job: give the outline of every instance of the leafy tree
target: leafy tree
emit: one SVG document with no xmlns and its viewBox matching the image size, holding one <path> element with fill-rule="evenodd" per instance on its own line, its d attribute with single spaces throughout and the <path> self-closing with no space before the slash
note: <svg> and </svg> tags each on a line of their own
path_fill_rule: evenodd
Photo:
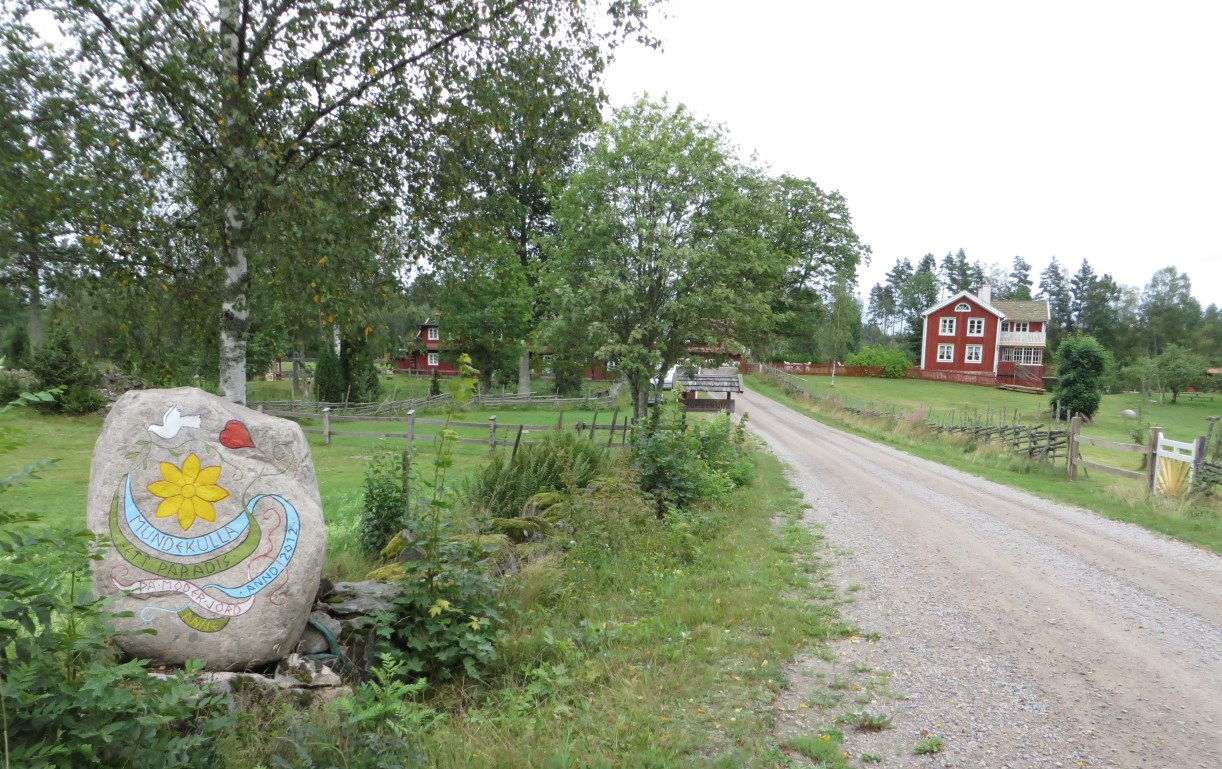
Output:
<svg viewBox="0 0 1222 769">
<path fill-rule="evenodd" d="M 1210 304 L 1203 313 L 1201 325 L 1198 329 L 1194 348 L 1213 363 L 1222 363 L 1222 312 L 1216 304 Z"/>
<path fill-rule="evenodd" d="M 109 247 L 123 240 L 124 232 L 140 224 L 138 207 L 149 202 L 128 162 L 134 143 L 115 110 L 93 92 L 91 80 L 73 71 L 71 55 L 41 42 L 30 26 L 5 14 L 0 19 L 0 141 L 0 271 L 0 281 L 21 293 L 28 312 L 28 349 L 42 344 L 44 333 L 43 309 L 46 296 L 80 273 L 95 268 Z M 114 255 L 118 262 L 131 257 L 129 253 Z"/>
<path fill-rule="evenodd" d="M 347 392 L 340 359 L 330 344 L 324 343 L 320 348 L 316 363 L 315 374 L 315 396 L 317 401 L 325 403 L 343 403 Z"/>
<path fill-rule="evenodd" d="M 1104 376 L 1107 366 L 1108 356 L 1106 350 L 1092 337 L 1077 332 L 1066 337 L 1059 345 L 1056 357 L 1057 361 L 1058 381 L 1052 396 L 1054 407 L 1058 402 L 1061 409 L 1072 415 L 1081 415 L 1089 422 L 1101 403 Z"/>
<path fill-rule="evenodd" d="M 1202 317 L 1200 303 L 1191 295 L 1191 281 L 1188 274 L 1179 272 L 1173 265 L 1158 270 L 1142 293 L 1141 308 L 1149 348 L 1154 355 L 1171 344 L 1183 345 L 1190 343 Z"/>
<path fill-rule="evenodd" d="M 1032 300 L 1032 281 L 1030 277 L 1032 266 L 1021 257 L 1016 255 L 1013 260 L 1012 269 L 1009 275 L 1011 288 L 1008 298 L 1012 300 Z"/>
<path fill-rule="evenodd" d="M 340 0 L 336 2 L 256 4 L 222 0 L 218 5 L 110 0 L 49 0 L 64 33 L 74 41 L 100 101 L 122 105 L 136 133 L 164 140 L 169 161 L 180 169 L 179 210 L 197 224 L 210 245 L 220 297 L 220 378 L 222 391 L 232 400 L 245 401 L 246 349 L 251 335 L 250 283 L 256 275 L 268 276 L 299 257 L 294 250 L 269 247 L 278 234 L 295 241 L 291 226 L 269 213 L 283 200 L 308 204 L 309 193 L 346 181 L 363 185 L 361 197 L 348 199 L 354 207 L 405 207 L 404 226 L 423 221 L 437 201 L 427 194 L 444 141 L 439 128 L 447 112 L 469 102 L 487 78 L 509 76 L 522 56 L 541 58 L 558 49 L 594 50 L 623 34 L 638 34 L 651 2 L 609 0 L 597 7 L 560 0 L 504 0 L 486 5 L 453 0 L 405 5 L 395 0 Z M 364 226 L 341 196 L 332 195 L 327 228 L 350 233 Z M 363 272 L 363 254 L 353 270 L 338 252 L 326 264 L 344 278 Z"/>
<path fill-rule="evenodd" d="M 1202 356 L 1188 349 L 1175 344 L 1169 344 L 1160 355 L 1154 358 L 1161 386 L 1172 392 L 1172 403 L 1177 403 L 1178 395 L 1188 388 L 1199 385 L 1206 377 L 1207 360 Z"/>
<path fill-rule="evenodd" d="M 694 118 L 684 107 L 641 100 L 617 111 L 599 132 L 554 208 L 558 231 L 548 263 L 558 325 L 584 337 L 600 359 L 616 365 L 629 381 L 636 418 L 644 415 L 650 378 L 661 378 L 692 341 L 726 343 L 760 328 L 768 319 L 773 294 L 788 266 L 767 243 L 758 222 L 770 212 L 757 197 L 743 192 L 756 180 L 733 161 L 727 140 L 720 131 Z"/>
</svg>

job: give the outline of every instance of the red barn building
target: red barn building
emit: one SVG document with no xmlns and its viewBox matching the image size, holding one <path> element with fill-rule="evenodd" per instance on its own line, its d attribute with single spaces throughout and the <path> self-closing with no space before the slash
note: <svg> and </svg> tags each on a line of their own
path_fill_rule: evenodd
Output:
<svg viewBox="0 0 1222 769">
<path fill-rule="evenodd" d="M 452 363 L 441 358 L 441 333 L 438 323 L 431 317 L 420 325 L 415 339 L 424 347 L 423 351 L 418 350 L 407 352 L 398 359 L 397 368 L 410 374 L 432 375 L 435 370 L 443 376 L 451 376 L 457 373 L 457 367 Z"/>
<path fill-rule="evenodd" d="M 1045 300 L 1015 301 L 991 301 L 991 288 L 985 285 L 978 294 L 962 291 L 924 311 L 920 366 L 922 370 L 962 373 L 989 374 L 1021 384 L 1030 383 L 1038 386 L 1043 376 L 1047 326 L 1050 319 L 1049 303 Z"/>
</svg>

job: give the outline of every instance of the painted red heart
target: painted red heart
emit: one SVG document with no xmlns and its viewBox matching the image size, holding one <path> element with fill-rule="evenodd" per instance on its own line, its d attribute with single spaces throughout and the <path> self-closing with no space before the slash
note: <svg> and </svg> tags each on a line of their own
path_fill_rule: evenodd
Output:
<svg viewBox="0 0 1222 769">
<path fill-rule="evenodd" d="M 254 446 L 247 427 L 241 421 L 235 420 L 230 420 L 226 424 L 220 434 L 219 438 L 222 445 L 230 449 L 253 448 Z"/>
</svg>

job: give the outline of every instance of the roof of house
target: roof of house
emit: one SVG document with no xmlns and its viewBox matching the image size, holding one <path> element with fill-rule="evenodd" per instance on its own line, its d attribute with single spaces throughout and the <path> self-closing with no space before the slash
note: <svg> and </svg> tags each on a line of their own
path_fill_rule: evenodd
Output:
<svg viewBox="0 0 1222 769">
<path fill-rule="evenodd" d="M 986 302 L 974 294 L 966 290 L 961 291 L 950 297 L 934 305 L 923 312 L 922 316 L 928 316 L 937 311 L 947 306 L 965 299 L 975 303 L 987 311 L 997 316 L 1001 317 L 1005 314 L 994 305 Z"/>
<path fill-rule="evenodd" d="M 683 391 L 723 392 L 744 392 L 743 388 L 742 377 L 736 368 L 729 367 L 715 368 L 701 368 L 694 377 L 687 377 L 681 366 L 676 376 L 676 389 Z"/>
<path fill-rule="evenodd" d="M 993 302 L 993 306 L 1004 314 L 1007 320 L 1016 321 L 1030 321 L 1046 322 L 1050 320 L 1050 309 L 1048 300 L 1016 300 L 1012 301 L 1001 300 Z"/>
</svg>

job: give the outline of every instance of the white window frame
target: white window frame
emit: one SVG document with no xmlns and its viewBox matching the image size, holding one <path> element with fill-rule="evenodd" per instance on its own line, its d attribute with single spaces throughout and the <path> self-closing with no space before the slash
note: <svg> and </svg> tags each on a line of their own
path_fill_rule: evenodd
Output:
<svg viewBox="0 0 1222 769">
<path fill-rule="evenodd" d="M 985 319 L 978 317 L 967 318 L 967 335 L 973 337 L 983 337 L 985 332 Z"/>
<path fill-rule="evenodd" d="M 972 308 L 970 304 L 966 302 L 959 302 L 955 307 L 954 312 L 971 312 Z"/>
<path fill-rule="evenodd" d="M 965 353 L 964 362 L 979 364 L 983 362 L 983 345 L 972 345 L 970 344 L 965 346 Z"/>
<path fill-rule="evenodd" d="M 1021 322 L 1015 321 L 1007 321 L 1002 329 L 1011 332 L 1020 332 L 1024 333 L 1029 332 L 1030 323 L 1025 321 Z"/>
<path fill-rule="evenodd" d="M 430 367 L 435 367 L 439 366 L 439 353 L 433 352 L 428 352 L 427 355 L 427 365 Z"/>
<path fill-rule="evenodd" d="M 952 317 L 941 317 L 939 320 L 939 336 L 951 336 L 955 335 L 956 322 L 956 318 Z"/>
<path fill-rule="evenodd" d="M 939 344 L 937 350 L 937 362 L 942 363 L 954 362 L 954 344 Z"/>
<path fill-rule="evenodd" d="M 434 326 L 427 327 L 427 340 L 432 341 L 439 341 L 439 328 Z"/>
</svg>

